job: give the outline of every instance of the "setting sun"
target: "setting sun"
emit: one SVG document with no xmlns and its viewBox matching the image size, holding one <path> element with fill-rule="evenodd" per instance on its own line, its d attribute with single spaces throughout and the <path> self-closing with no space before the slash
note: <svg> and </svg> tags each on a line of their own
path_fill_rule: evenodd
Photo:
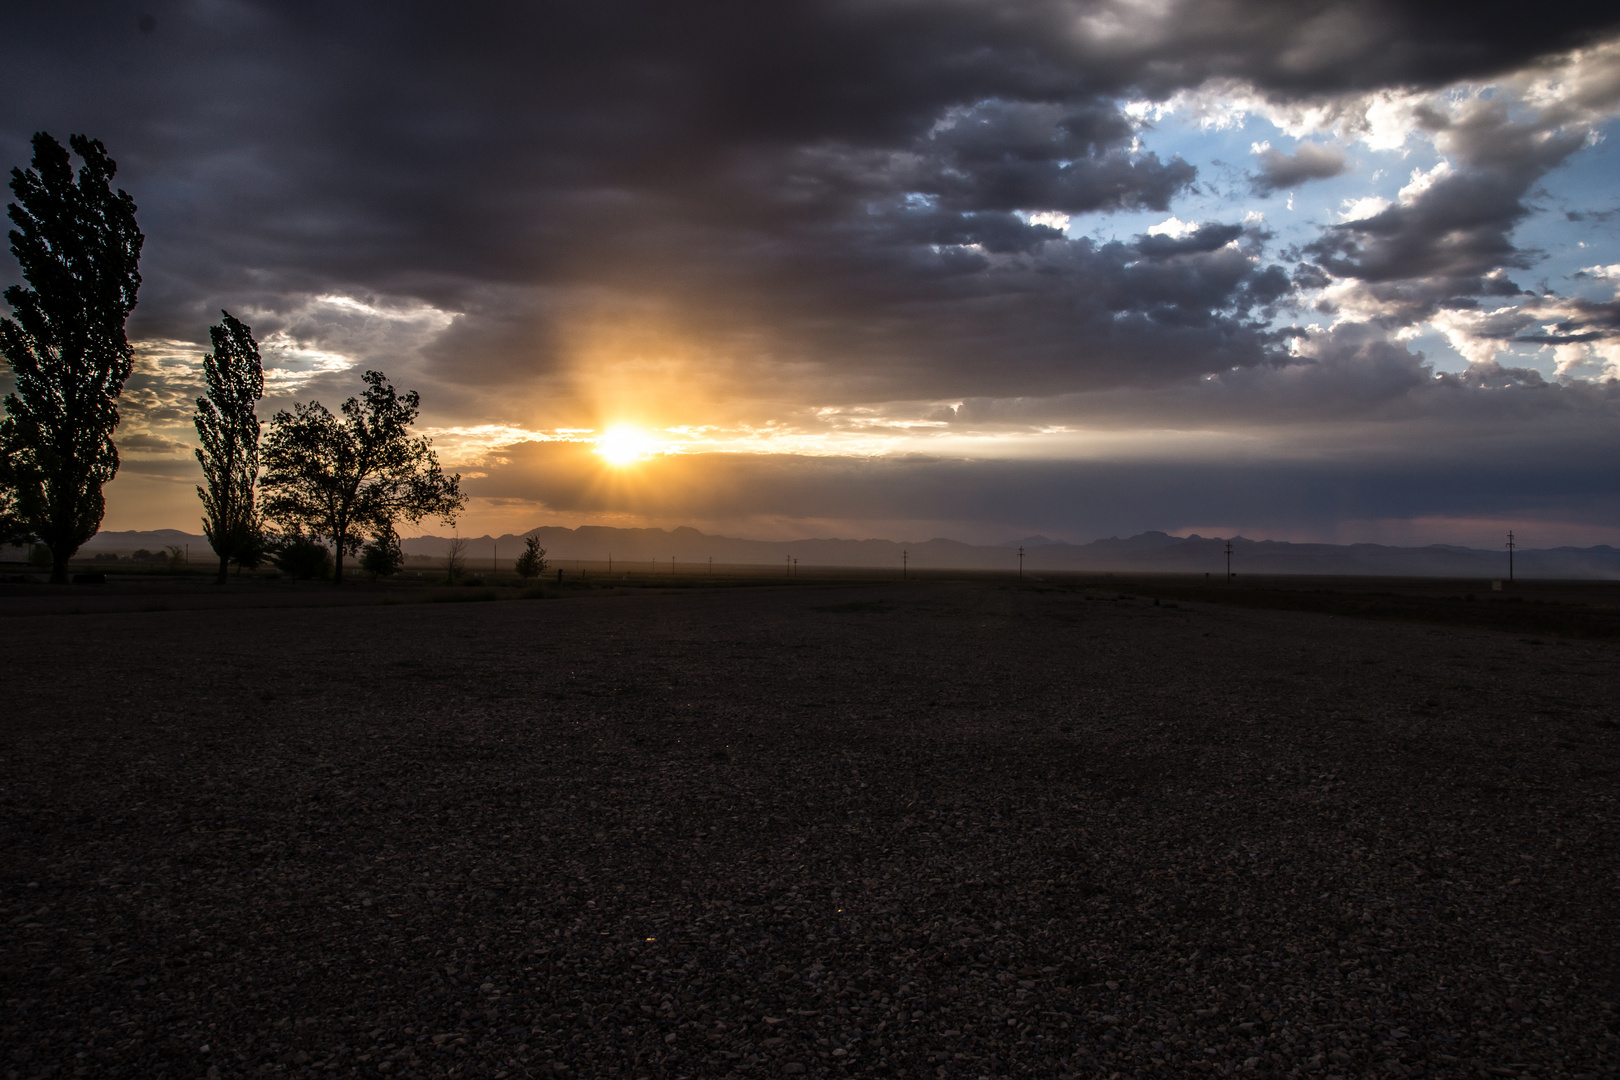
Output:
<svg viewBox="0 0 1620 1080">
<path fill-rule="evenodd" d="M 615 426 L 607 430 L 597 439 L 596 452 L 613 465 L 620 466 L 632 463 L 655 450 L 655 442 L 647 433 L 635 428 L 624 426 Z"/>
</svg>

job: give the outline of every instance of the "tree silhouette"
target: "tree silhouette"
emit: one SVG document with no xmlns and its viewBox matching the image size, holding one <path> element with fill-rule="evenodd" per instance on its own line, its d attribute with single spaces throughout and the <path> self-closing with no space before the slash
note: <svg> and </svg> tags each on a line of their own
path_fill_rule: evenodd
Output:
<svg viewBox="0 0 1620 1080">
<path fill-rule="evenodd" d="M 249 328 L 222 310 L 224 322 L 209 329 L 214 352 L 202 359 L 207 395 L 196 400 L 195 426 L 203 446 L 195 451 L 208 485 L 197 489 L 204 506 L 203 531 L 219 559 L 218 580 L 221 585 L 227 582 L 228 563 L 237 558 L 253 559 L 255 550 L 262 550 L 261 525 L 254 500 L 258 476 L 260 424 L 254 406 L 263 393 L 263 371 L 258 349 Z"/>
<path fill-rule="evenodd" d="M 264 475 L 261 483 L 264 515 L 291 533 L 310 532 L 331 542 L 335 553 L 335 582 L 342 583 L 343 558 L 356 552 L 364 535 L 392 534 L 397 521 L 417 522 L 434 515 L 450 525 L 466 501 L 459 489 L 459 475 L 445 476 L 426 437 L 411 438 L 409 429 L 419 413 L 419 396 L 414 390 L 400 397 L 381 372 L 367 371 L 365 395 L 343 402 L 340 419 L 318 402 L 295 405 L 293 412 L 279 411 L 272 420 L 262 453 Z"/>
<path fill-rule="evenodd" d="M 332 557 L 330 549 L 316 537 L 299 532 L 269 535 L 267 547 L 268 556 L 279 569 L 296 580 L 323 579 L 332 571 Z"/>
<path fill-rule="evenodd" d="M 446 582 L 452 585 L 457 584 L 464 570 L 467 541 L 463 538 L 456 536 L 451 539 L 447 549 L 445 565 L 446 571 Z"/>
<path fill-rule="evenodd" d="M 536 578 L 544 572 L 546 564 L 546 549 L 540 546 L 538 535 L 530 534 L 524 538 L 525 549 L 516 562 L 516 572 L 524 578 Z"/>
<path fill-rule="evenodd" d="M 100 142 L 75 134 L 68 142 L 82 162 L 76 177 L 67 151 L 45 132 L 34 135 L 32 168 L 12 171 L 10 187 L 18 200 L 6 209 L 16 227 L 9 234 L 11 248 L 30 287 L 12 286 L 3 294 L 15 317 L 0 319 L 0 348 L 15 376 L 15 391 L 5 399 L 6 418 L 0 430 L 10 468 L 15 516 L 52 551 L 51 581 L 66 583 L 68 560 L 98 529 L 105 511 L 102 487 L 114 477 L 120 461 L 111 437 L 119 421 L 117 401 L 133 364 L 124 324 L 141 284 L 137 266 L 144 238 L 135 223 L 135 202 L 123 191 L 109 187 L 117 167 Z"/>
<path fill-rule="evenodd" d="M 399 571 L 405 561 L 397 534 L 390 530 L 377 535 L 361 549 L 360 564 L 363 570 L 374 578 L 391 576 Z"/>
<path fill-rule="evenodd" d="M 257 530 L 240 541 L 233 551 L 230 559 L 238 568 L 238 574 L 244 569 L 251 570 L 263 564 L 271 556 L 271 539 L 263 529 L 261 520 Z"/>
<path fill-rule="evenodd" d="M 21 515 L 17 497 L 16 482 L 10 449 L 3 437 L 3 429 L 0 429 L 0 547 L 33 545 L 38 539 L 27 526 Z"/>
</svg>

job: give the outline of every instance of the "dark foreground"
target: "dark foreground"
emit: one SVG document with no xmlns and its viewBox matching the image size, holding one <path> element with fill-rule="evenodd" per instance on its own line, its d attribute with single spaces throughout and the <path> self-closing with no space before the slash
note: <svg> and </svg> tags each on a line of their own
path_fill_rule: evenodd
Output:
<svg viewBox="0 0 1620 1080">
<path fill-rule="evenodd" d="M 1296 613 L 1169 605 L 991 585 L 924 584 L 400 606 L 11 615 L 0 605 L 8 652 L 0 711 L 0 1067 L 8 1077 L 308 1075 L 648 1077 L 883 1076 L 1605 1076 L 1620 1068 L 1617 645 Z"/>
</svg>

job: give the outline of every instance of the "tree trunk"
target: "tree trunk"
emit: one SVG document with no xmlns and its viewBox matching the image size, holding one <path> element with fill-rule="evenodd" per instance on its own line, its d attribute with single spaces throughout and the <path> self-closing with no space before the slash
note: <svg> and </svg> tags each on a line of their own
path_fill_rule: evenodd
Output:
<svg viewBox="0 0 1620 1080">
<path fill-rule="evenodd" d="M 69 580 L 68 573 L 68 555 L 52 549 L 52 567 L 50 583 L 55 584 L 67 584 Z"/>
<path fill-rule="evenodd" d="M 340 541 L 335 547 L 334 574 L 334 584 L 339 587 L 343 582 L 343 545 Z"/>
<path fill-rule="evenodd" d="M 228 584 L 228 558 L 221 554 L 219 562 L 219 567 L 217 583 L 222 586 Z"/>
</svg>

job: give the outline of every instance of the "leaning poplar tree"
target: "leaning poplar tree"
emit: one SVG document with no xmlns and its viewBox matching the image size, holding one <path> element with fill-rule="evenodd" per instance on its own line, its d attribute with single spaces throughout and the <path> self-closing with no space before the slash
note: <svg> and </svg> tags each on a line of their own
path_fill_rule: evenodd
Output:
<svg viewBox="0 0 1620 1080">
<path fill-rule="evenodd" d="M 222 310 L 223 322 L 209 329 L 214 351 L 203 359 L 206 396 L 197 398 L 194 422 L 202 446 L 195 451 L 207 484 L 196 489 L 204 507 L 203 531 L 219 559 L 218 582 L 226 584 L 229 562 L 261 547 L 261 524 L 254 498 L 260 463 L 259 443 L 261 426 L 254 409 L 263 392 L 263 365 L 250 328 Z"/>
<path fill-rule="evenodd" d="M 262 507 L 264 515 L 290 534 L 307 532 L 331 542 L 335 551 L 335 581 L 341 585 L 344 555 L 354 555 L 367 534 L 382 542 L 394 535 L 397 521 L 416 523 L 432 515 L 450 525 L 465 504 L 457 475 L 444 475 L 427 437 L 411 437 L 409 430 L 419 412 L 419 395 L 414 391 L 399 396 L 380 371 L 365 373 L 366 390 L 360 399 L 350 397 L 341 407 L 339 418 L 315 400 L 275 414 L 263 447 Z"/>
<path fill-rule="evenodd" d="M 34 135 L 32 168 L 12 171 L 10 187 L 18 201 L 8 205 L 10 247 L 30 287 L 12 286 L 3 293 L 14 317 L 0 319 L 0 350 L 12 369 L 16 389 L 4 399 L 6 418 L 0 426 L 15 520 L 51 551 L 51 581 L 66 583 L 68 561 L 99 528 L 104 512 L 103 486 L 115 476 L 120 461 L 112 437 L 119 420 L 117 402 L 132 367 L 132 351 L 125 334 L 125 321 L 135 302 L 141 280 L 137 268 L 144 239 L 135 222 L 135 203 L 127 193 L 109 186 L 117 168 L 100 141 L 74 134 L 68 142 L 82 162 L 76 176 L 68 152 L 46 132 Z"/>
</svg>

